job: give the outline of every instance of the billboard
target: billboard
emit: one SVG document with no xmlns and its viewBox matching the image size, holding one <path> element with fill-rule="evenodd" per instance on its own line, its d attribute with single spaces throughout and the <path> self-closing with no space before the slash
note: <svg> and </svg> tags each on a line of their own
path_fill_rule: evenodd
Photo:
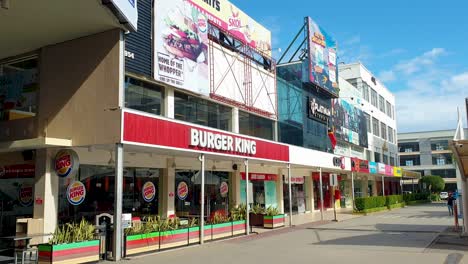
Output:
<svg viewBox="0 0 468 264">
<path fill-rule="evenodd" d="M 363 111 L 344 100 L 340 99 L 333 99 L 332 102 L 332 123 L 335 129 L 335 135 L 338 140 L 344 141 L 367 148 L 368 146 L 367 121 Z"/>
<path fill-rule="evenodd" d="M 337 55 L 337 42 L 309 17 L 306 17 L 307 31 L 307 42 L 309 54 L 307 71 L 308 81 L 317 85 L 323 89 L 337 96 L 338 94 L 338 78 Z"/>
<path fill-rule="evenodd" d="M 184 89 L 200 94 L 205 95 L 209 95 L 208 45 L 208 23 L 207 16 L 202 11 L 189 1 L 183 0 L 173 0 L 171 1 L 159 1 L 155 3 L 155 9 L 156 15 L 154 20 L 155 26 L 154 49 L 154 74 L 156 79 L 176 87 Z"/>
</svg>

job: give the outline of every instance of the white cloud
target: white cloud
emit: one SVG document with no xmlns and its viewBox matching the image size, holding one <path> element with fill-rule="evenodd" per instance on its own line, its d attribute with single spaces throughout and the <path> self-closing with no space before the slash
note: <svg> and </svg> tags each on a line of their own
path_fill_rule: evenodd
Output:
<svg viewBox="0 0 468 264">
<path fill-rule="evenodd" d="M 378 77 L 380 81 L 385 82 L 390 82 L 395 80 L 396 78 L 395 72 L 392 70 L 386 70 L 388 71 L 383 71 L 379 73 Z"/>
<path fill-rule="evenodd" d="M 359 44 L 361 40 L 360 37 L 360 35 L 355 35 L 350 38 L 344 41 L 343 44 L 344 46 L 348 46 L 356 44 Z"/>
<path fill-rule="evenodd" d="M 436 60 L 441 56 L 448 53 L 442 48 L 433 48 L 432 50 L 428 51 L 421 55 L 406 61 L 401 62 L 397 64 L 394 68 L 398 71 L 404 74 L 409 75 L 419 72 L 425 69 L 425 68 L 433 66 Z"/>
</svg>

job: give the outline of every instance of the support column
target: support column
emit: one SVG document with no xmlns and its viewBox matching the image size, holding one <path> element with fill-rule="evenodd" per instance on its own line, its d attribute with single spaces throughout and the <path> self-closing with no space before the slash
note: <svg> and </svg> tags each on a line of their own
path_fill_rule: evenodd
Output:
<svg viewBox="0 0 468 264">
<path fill-rule="evenodd" d="M 237 107 L 233 107 L 232 109 L 231 116 L 231 132 L 235 133 L 239 133 L 239 109 Z"/>
<path fill-rule="evenodd" d="M 288 186 L 289 204 L 289 226 L 292 227 L 292 191 L 291 174 L 291 165 L 289 164 L 287 165 L 288 173 Z"/>
<path fill-rule="evenodd" d="M 361 185 L 362 195 L 363 197 L 367 197 L 369 196 L 368 191 L 368 180 L 367 176 L 360 176 L 362 177 L 361 181 Z"/>
<path fill-rule="evenodd" d="M 164 105 L 163 103 L 164 111 L 164 115 L 165 117 L 174 119 L 175 115 L 175 109 L 174 111 L 175 106 L 174 101 L 175 103 L 174 96 L 174 88 L 169 86 L 166 86 L 166 88 L 164 92 Z"/>
<path fill-rule="evenodd" d="M 372 189 L 372 196 L 378 196 L 377 186 L 377 182 L 374 175 L 373 177 L 372 175 L 372 182 L 373 180 Z"/>
<path fill-rule="evenodd" d="M 382 182 L 382 196 L 385 196 L 385 187 L 384 176 L 381 176 Z"/>
<path fill-rule="evenodd" d="M 201 164 L 201 199 L 200 218 L 200 233 L 199 231 L 200 237 L 200 244 L 204 244 L 204 215 L 205 195 L 205 158 L 204 154 L 199 155 L 199 160 Z"/>
<path fill-rule="evenodd" d="M 412 187 L 412 193 L 414 193 L 415 192 L 414 187 L 414 179 L 411 179 Z"/>
<path fill-rule="evenodd" d="M 278 121 L 274 121 L 273 132 L 273 140 L 275 141 L 279 141 L 278 128 Z"/>
<path fill-rule="evenodd" d="M 283 214 L 285 213 L 284 208 L 284 204 L 283 185 L 283 177 L 284 173 L 282 169 L 278 169 L 278 175 L 280 175 L 280 177 L 278 177 L 278 183 L 276 186 L 276 190 L 278 207 L 279 211 Z"/>
<path fill-rule="evenodd" d="M 166 169 L 163 169 L 163 174 L 161 178 L 161 185 L 162 187 L 160 199 L 161 199 L 161 208 L 159 213 L 162 218 L 168 218 L 175 215 L 175 201 L 174 203 L 175 196 L 174 191 L 175 193 L 175 168 L 172 167 L 175 163 L 175 158 L 167 158 Z M 170 195 L 171 192 L 174 195 Z"/>
<path fill-rule="evenodd" d="M 38 204 L 34 203 L 33 216 L 34 219 L 43 219 L 42 228 L 44 234 L 52 234 L 56 230 L 58 219 L 58 205 L 59 183 L 59 178 L 53 171 L 52 165 L 52 160 L 55 155 L 55 151 L 48 149 L 36 149 L 35 174 L 34 195 L 33 199 L 37 197 L 42 199 L 42 204 Z M 45 237 L 41 240 L 44 244 L 48 241 L 50 237 Z"/>
<path fill-rule="evenodd" d="M 354 191 L 355 193 L 354 182 L 354 172 L 351 172 L 351 186 L 352 202 L 352 207 L 354 211 L 355 208 L 355 195 Z"/>
<path fill-rule="evenodd" d="M 115 146 L 115 170 L 114 193 L 114 234 L 113 253 L 113 257 L 114 261 L 119 261 L 122 256 L 123 236 L 122 221 L 121 223 L 122 217 L 123 189 L 123 144 L 117 143 Z"/>
<path fill-rule="evenodd" d="M 246 221 L 246 235 L 249 235 L 249 226 L 250 228 L 249 219 L 249 214 L 250 210 L 249 201 L 249 160 L 247 159 L 245 159 L 244 163 L 245 167 L 246 183 Z"/>
<path fill-rule="evenodd" d="M 231 181 L 230 186 L 232 186 L 232 187 L 230 191 L 230 196 L 232 203 L 233 201 L 233 206 L 237 206 L 243 203 L 243 202 L 241 199 L 241 190 L 240 188 L 241 176 L 239 168 L 238 169 L 232 172 L 231 175 Z"/>
<path fill-rule="evenodd" d="M 304 182 L 305 186 L 306 198 L 306 211 L 308 211 L 312 212 L 314 209 L 314 202 L 313 183 L 312 176 L 306 176 Z"/>
<path fill-rule="evenodd" d="M 319 168 L 319 180 L 320 200 L 320 207 L 321 219 L 323 222 L 324 218 L 323 211 L 324 210 L 323 191 L 322 173 L 322 168 Z"/>
</svg>

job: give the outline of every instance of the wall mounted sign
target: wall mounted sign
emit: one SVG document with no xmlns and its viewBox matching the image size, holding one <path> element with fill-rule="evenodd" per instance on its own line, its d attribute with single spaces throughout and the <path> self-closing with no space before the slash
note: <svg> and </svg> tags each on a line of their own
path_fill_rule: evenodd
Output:
<svg viewBox="0 0 468 264">
<path fill-rule="evenodd" d="M 21 205 L 25 207 L 32 205 L 33 201 L 33 186 L 28 184 L 21 184 L 18 189 L 18 200 Z"/>
<path fill-rule="evenodd" d="M 385 175 L 392 176 L 394 176 L 393 166 L 387 165 L 385 165 Z"/>
<path fill-rule="evenodd" d="M 34 178 L 35 174 L 35 165 L 33 164 L 18 164 L 14 165 L 8 165 L 1 167 L 0 168 L 0 178 L 5 178 L 3 179 L 10 178 Z"/>
<path fill-rule="evenodd" d="M 341 169 L 345 169 L 345 158 L 343 157 L 333 157 L 333 165 L 336 167 L 340 167 Z"/>
<path fill-rule="evenodd" d="M 222 197 L 226 197 L 227 195 L 229 190 L 227 182 L 222 182 L 220 186 L 220 194 Z"/>
<path fill-rule="evenodd" d="M 65 149 L 58 151 L 58 152 L 55 157 L 54 162 L 54 167 L 55 171 L 59 177 L 67 177 L 71 176 L 72 177 L 77 173 L 79 166 L 79 160 L 78 156 L 75 151 L 74 151 L 70 149 Z"/>
<path fill-rule="evenodd" d="M 369 162 L 369 169 L 370 173 L 375 174 L 377 174 L 377 163 L 375 162 Z"/>
<path fill-rule="evenodd" d="M 386 170 L 385 168 L 385 164 L 381 163 L 377 163 L 377 169 L 379 174 L 385 174 Z"/>
<path fill-rule="evenodd" d="M 177 187 L 177 195 L 180 200 L 185 200 L 187 198 L 189 189 L 187 184 L 183 181 L 179 183 Z"/>
<path fill-rule="evenodd" d="M 369 173 L 370 172 L 369 167 L 369 163 L 367 160 L 363 160 L 356 158 L 351 158 L 352 169 L 350 170 L 357 172 Z"/>
<path fill-rule="evenodd" d="M 314 97 L 308 97 L 308 114 L 309 118 L 311 118 L 327 124 L 331 115 L 331 108 L 321 103 L 320 102 L 319 100 Z"/>
<path fill-rule="evenodd" d="M 256 153 L 256 141 L 248 139 L 217 133 L 191 128 L 190 131 L 190 146 L 212 149 L 219 151 L 223 151 L 234 152 L 242 154 L 255 155 Z"/>
<path fill-rule="evenodd" d="M 69 185 L 66 192 L 67 198 L 70 204 L 74 205 L 78 205 L 82 203 L 85 199 L 86 195 L 86 189 L 84 185 L 84 184 L 79 181 L 74 181 L 69 184 Z"/>
<path fill-rule="evenodd" d="M 249 180 L 254 181 L 275 181 L 277 180 L 277 176 L 276 174 L 258 173 L 249 173 Z M 245 175 L 245 171 L 241 173 L 242 180 L 244 180 L 246 179 Z"/>
<path fill-rule="evenodd" d="M 394 176 L 398 177 L 402 177 L 402 168 L 400 167 L 394 167 L 393 173 L 394 171 Z"/>
<path fill-rule="evenodd" d="M 142 194 L 144 201 L 149 203 L 150 202 L 154 200 L 156 194 L 156 190 L 155 185 L 151 182 L 147 181 L 143 186 L 142 190 Z"/>
</svg>

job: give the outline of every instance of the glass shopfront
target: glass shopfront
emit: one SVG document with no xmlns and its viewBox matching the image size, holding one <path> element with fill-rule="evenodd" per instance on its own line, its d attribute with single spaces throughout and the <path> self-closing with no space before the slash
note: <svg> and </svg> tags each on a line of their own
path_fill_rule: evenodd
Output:
<svg viewBox="0 0 468 264">
<path fill-rule="evenodd" d="M 323 203 L 324 209 L 331 208 L 332 206 L 332 187 L 328 184 L 330 184 L 330 174 L 323 171 L 322 176 L 322 185 L 323 199 Z M 320 174 L 315 172 L 311 174 L 313 178 L 314 198 L 314 207 L 317 211 L 321 208 L 320 189 Z"/>
<path fill-rule="evenodd" d="M 60 178 L 59 183 L 59 215 L 58 213 L 59 224 L 62 224 L 73 221 L 78 221 L 83 218 L 93 222 L 96 215 L 103 213 L 108 213 L 112 215 L 114 211 L 114 194 L 115 166 L 89 165 L 81 164 L 78 173 L 72 178 Z M 134 168 L 128 167 L 124 169 L 123 200 L 123 213 L 132 213 L 133 216 L 152 215 L 157 215 L 159 210 L 158 191 L 160 173 L 160 169 L 150 168 Z M 83 200 L 72 198 L 74 197 L 69 194 L 73 192 L 73 188 L 81 188 L 83 186 L 85 190 Z M 84 194 L 76 194 L 79 196 Z"/>
<path fill-rule="evenodd" d="M 239 132 L 242 134 L 261 138 L 269 140 L 273 140 L 274 128 L 274 121 L 242 111 L 239 111 Z"/>
<path fill-rule="evenodd" d="M 249 173 L 249 199 L 249 204 L 252 206 L 257 204 L 265 208 L 272 207 L 278 208 L 276 189 L 277 176 L 276 174 L 254 173 Z M 242 178 L 240 187 L 241 197 L 241 201 L 246 201 L 246 180 L 245 173 L 241 173 Z"/>
<path fill-rule="evenodd" d="M 181 217 L 200 217 L 201 197 L 201 172 L 193 170 L 176 170 L 175 185 L 175 200 L 174 198 L 176 216 Z M 229 182 L 229 172 L 213 171 L 205 171 L 205 210 L 204 215 L 210 220 L 216 212 L 225 215 L 229 215 L 229 193 L 231 188 Z"/>
<path fill-rule="evenodd" d="M 292 208 L 292 213 L 305 213 L 306 209 L 306 198 L 304 182 L 306 181 L 304 175 L 299 177 L 291 177 L 291 186 Z M 288 177 L 283 175 L 283 196 L 285 212 L 289 212 L 290 208 L 289 207 L 289 190 Z"/>
</svg>

